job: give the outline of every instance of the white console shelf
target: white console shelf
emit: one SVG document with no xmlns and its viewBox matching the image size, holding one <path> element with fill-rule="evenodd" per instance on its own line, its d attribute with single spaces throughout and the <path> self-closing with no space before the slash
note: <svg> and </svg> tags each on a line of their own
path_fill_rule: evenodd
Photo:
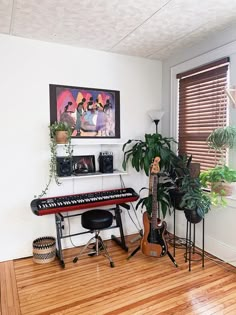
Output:
<svg viewBox="0 0 236 315">
<path fill-rule="evenodd" d="M 123 157 L 122 147 L 125 142 L 124 139 L 72 139 L 71 145 L 73 148 L 73 156 L 94 155 L 95 157 L 95 169 L 98 170 L 98 157 L 101 151 L 114 152 L 114 156 L 113 160 L 114 164 L 114 168 L 113 173 L 104 173 L 96 171 L 95 173 L 84 173 L 76 175 L 66 176 L 62 176 L 58 179 L 62 181 L 66 180 L 86 178 L 104 177 L 119 176 L 129 174 L 125 171 L 121 170 L 122 166 L 121 164 Z M 62 158 L 65 154 L 65 150 L 66 146 L 63 144 L 57 144 L 57 156 Z"/>
<path fill-rule="evenodd" d="M 61 180 L 76 179 L 77 179 L 93 177 L 101 177 L 116 176 L 127 175 L 128 173 L 124 171 L 114 170 L 113 173 L 104 173 L 98 172 L 86 174 L 86 173 L 75 176 L 73 174 L 72 176 L 58 177 L 60 181 Z"/>
</svg>

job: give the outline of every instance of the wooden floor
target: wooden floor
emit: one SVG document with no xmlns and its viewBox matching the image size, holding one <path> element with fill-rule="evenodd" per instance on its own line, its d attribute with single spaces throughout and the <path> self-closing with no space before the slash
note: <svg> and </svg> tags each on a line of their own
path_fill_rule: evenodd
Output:
<svg viewBox="0 0 236 315">
<path fill-rule="evenodd" d="M 216 314 L 236 314 L 236 268 L 225 264 L 218 264 L 208 258 L 205 259 L 205 268 L 201 268 L 201 262 L 192 262 L 192 272 L 188 272 L 188 264 L 183 260 L 184 249 L 176 249 L 176 260 L 179 266 L 177 269 L 168 257 L 158 258 L 145 257 L 140 251 L 129 260 L 125 259 L 129 255 L 111 241 L 107 241 L 107 245 L 110 253 L 115 263 L 115 268 L 111 268 L 107 259 L 103 256 L 91 257 L 85 256 L 74 265 L 72 260 L 79 250 L 75 248 L 64 251 L 66 267 L 63 271 L 59 265 L 57 260 L 51 263 L 41 265 L 35 263 L 29 258 L 0 263 L 0 281 L 1 287 L 0 315 L 28 314 L 35 315 L 39 314 L 92 315 L 112 315 L 121 314 L 125 315 L 160 314 L 170 315 L 201 314 L 205 315 Z M 130 252 L 137 247 L 138 243 L 131 244 L 127 242 L 130 248 Z M 174 251 L 171 246 L 170 252 Z"/>
</svg>

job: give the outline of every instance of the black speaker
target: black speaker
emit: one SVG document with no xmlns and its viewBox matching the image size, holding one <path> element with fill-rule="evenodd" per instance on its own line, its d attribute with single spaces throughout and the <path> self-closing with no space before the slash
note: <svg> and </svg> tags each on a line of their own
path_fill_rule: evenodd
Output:
<svg viewBox="0 0 236 315">
<path fill-rule="evenodd" d="M 67 157 L 57 157 L 57 175 L 60 177 L 67 176 L 71 176 L 72 174 L 72 159 Z"/>
<path fill-rule="evenodd" d="M 102 152 L 101 152 L 99 156 L 99 171 L 102 173 L 113 173 L 113 157 L 112 153 Z"/>
</svg>

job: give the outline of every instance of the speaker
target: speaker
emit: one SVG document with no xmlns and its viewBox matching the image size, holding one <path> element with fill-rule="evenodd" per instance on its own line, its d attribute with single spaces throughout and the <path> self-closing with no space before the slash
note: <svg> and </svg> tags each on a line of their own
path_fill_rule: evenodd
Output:
<svg viewBox="0 0 236 315">
<path fill-rule="evenodd" d="M 57 174 L 59 177 L 70 176 L 72 175 L 72 159 L 67 157 L 57 157 L 57 166 L 56 171 L 57 169 Z"/>
<path fill-rule="evenodd" d="M 113 173 L 113 157 L 112 153 L 108 152 L 101 152 L 99 156 L 99 171 L 102 173 Z"/>
</svg>

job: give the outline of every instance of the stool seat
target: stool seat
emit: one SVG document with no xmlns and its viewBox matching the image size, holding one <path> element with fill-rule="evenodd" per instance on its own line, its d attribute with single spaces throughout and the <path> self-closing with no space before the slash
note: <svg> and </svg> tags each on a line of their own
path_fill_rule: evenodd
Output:
<svg viewBox="0 0 236 315">
<path fill-rule="evenodd" d="M 91 230 L 99 230 L 107 228 L 111 226 L 113 221 L 113 216 L 111 212 L 106 210 L 100 209 L 94 209 L 96 210 L 91 210 L 83 213 L 81 217 L 81 223 L 84 228 Z"/>
<path fill-rule="evenodd" d="M 107 210 L 101 209 L 96 209 L 88 211 L 87 211 L 81 214 L 81 223 L 83 228 L 90 230 L 90 231 L 95 233 L 95 234 L 87 243 L 84 248 L 80 251 L 79 255 L 74 258 L 73 261 L 75 263 L 77 262 L 79 258 L 83 253 L 89 246 L 94 241 L 95 241 L 95 245 L 93 247 L 93 251 L 88 254 L 90 256 L 97 255 L 97 257 L 102 249 L 104 252 L 104 256 L 109 260 L 111 268 L 112 267 L 114 267 L 114 263 L 112 259 L 109 255 L 105 245 L 100 235 L 100 230 L 102 230 L 108 228 L 112 225 L 113 220 L 113 216 L 111 212 Z"/>
</svg>

